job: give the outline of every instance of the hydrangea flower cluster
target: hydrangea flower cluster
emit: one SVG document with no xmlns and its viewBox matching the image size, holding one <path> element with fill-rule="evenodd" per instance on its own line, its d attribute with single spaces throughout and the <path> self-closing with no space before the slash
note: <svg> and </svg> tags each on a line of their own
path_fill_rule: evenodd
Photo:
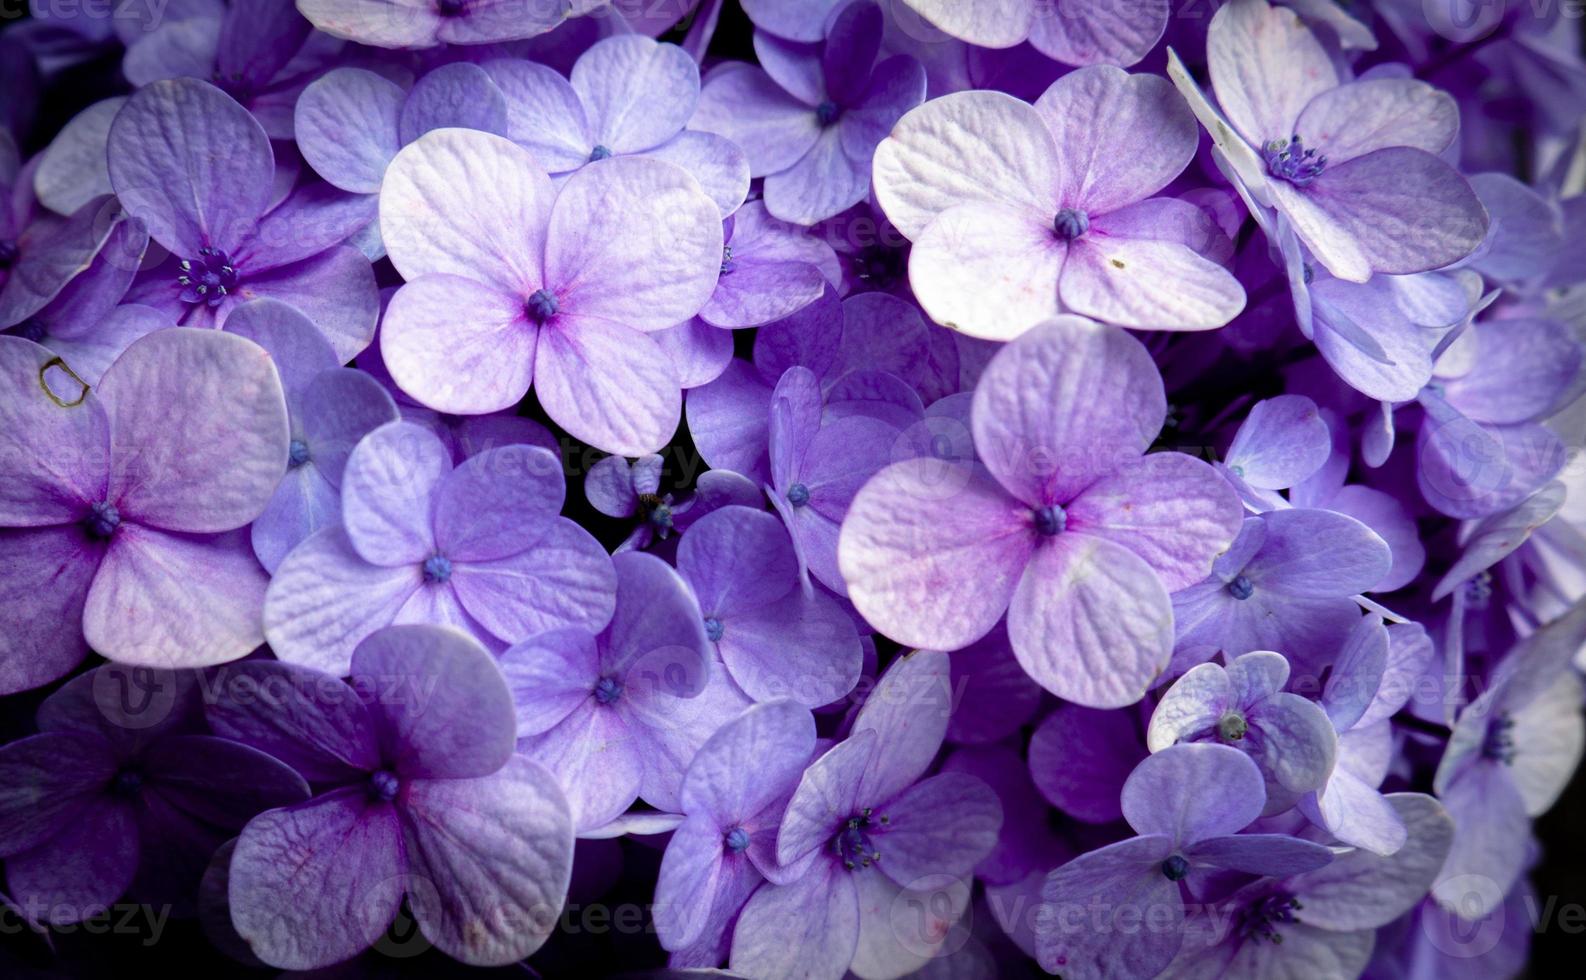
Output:
<svg viewBox="0 0 1586 980">
<path fill-rule="evenodd" d="M 1506 977 L 1526 970 L 1538 904 L 1530 871 L 1552 859 L 1545 823 L 1586 752 L 1586 77 L 1580 22 L 1566 6 L 1455 0 L 1076 0 L 216 0 L 64 5 L 37 1 L 0 36 L 0 974 L 42 966 L 99 976 L 157 948 L 162 963 L 383 976 L 397 957 L 566 977 L 696 970 L 753 979 Z M 139 922 L 131 950 L 94 925 Z"/>
</svg>

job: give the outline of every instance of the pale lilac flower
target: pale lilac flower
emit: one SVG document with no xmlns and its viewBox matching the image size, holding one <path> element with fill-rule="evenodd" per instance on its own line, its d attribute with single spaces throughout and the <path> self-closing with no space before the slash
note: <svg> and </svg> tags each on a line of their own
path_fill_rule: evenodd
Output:
<svg viewBox="0 0 1586 980">
<path fill-rule="evenodd" d="M 1040 52 L 1062 63 L 1076 66 L 1104 64 L 1126 67 L 1139 61 L 1151 51 L 1167 26 L 1171 7 L 1169 0 L 1120 0 L 1110 3 L 1049 3 L 1038 0 L 993 0 L 971 4 L 945 0 L 903 0 L 905 4 L 934 26 L 957 38 L 985 48 L 1010 48 L 1026 40 Z"/>
<path fill-rule="evenodd" d="M 549 31 L 568 19 L 604 7 L 609 0 L 560 0 L 548 3 L 543 0 L 298 0 L 299 9 L 318 29 L 330 35 L 381 48 L 409 49 L 449 45 L 472 45 L 531 38 Z"/>
</svg>

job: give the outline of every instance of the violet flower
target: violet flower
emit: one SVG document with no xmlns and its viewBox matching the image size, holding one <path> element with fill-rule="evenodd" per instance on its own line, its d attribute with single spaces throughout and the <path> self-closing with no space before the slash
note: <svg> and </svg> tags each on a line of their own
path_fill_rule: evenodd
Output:
<svg viewBox="0 0 1586 980">
<path fill-rule="evenodd" d="M 1026 40 L 1042 53 L 1067 65 L 1107 64 L 1126 67 L 1139 61 L 1154 48 L 1168 24 L 1171 4 L 1166 0 L 1125 0 L 1115 4 L 1056 6 L 1032 0 L 999 0 L 971 5 L 945 0 L 902 0 L 912 10 L 949 35 L 978 46 L 990 48 L 1010 48 Z"/>
<path fill-rule="evenodd" d="M 916 458 L 883 468 L 852 500 L 838 545 L 839 565 L 856 608 L 882 632 L 905 644 L 953 649 L 989 632 L 1006 610 L 1014 652 L 1032 677 L 1062 698 L 1095 707 L 1117 707 L 1137 701 L 1170 660 L 1174 617 L 1168 591 L 1190 585 L 1235 538 L 1241 509 L 1230 487 L 1202 462 L 1174 452 L 1143 456 L 1166 416 L 1161 382 L 1143 346 L 1120 330 L 1065 316 L 1031 331 L 996 354 L 977 385 L 971 421 L 982 467 Z"/>
<path fill-rule="evenodd" d="M 959 93 L 932 101 L 905 116 L 876 152 L 876 196 L 891 222 L 914 243 L 909 259 L 910 281 L 923 308 L 935 321 L 973 336 L 1004 341 L 1063 311 L 1130 327 L 1193 330 L 1221 327 L 1243 310 L 1244 290 L 1232 274 L 1206 256 L 1224 236 L 1199 207 L 1182 200 L 1154 197 L 1189 163 L 1198 142 L 1193 117 L 1162 78 L 1096 65 L 1058 79 L 1032 106 L 998 92 Z"/>
<path fill-rule="evenodd" d="M 368 947 L 384 933 L 405 900 L 425 937 L 450 956 L 473 965 L 508 965 L 534 952 L 549 936 L 566 893 L 572 864 L 573 832 L 565 799 L 549 772 L 515 754 L 512 696 L 492 656 L 474 641 L 444 626 L 408 625 L 379 630 L 358 646 L 347 685 L 309 668 L 264 661 L 238 665 L 221 674 L 220 697 L 206 709 L 212 726 L 231 737 L 270 750 L 321 788 L 313 799 L 257 815 L 241 832 L 229 867 L 229 901 L 233 924 L 261 960 L 281 969 L 314 969 L 343 961 Z"/>
<path fill-rule="evenodd" d="M 244 656 L 263 641 L 261 615 L 267 578 L 249 550 L 243 529 L 264 509 L 284 472 L 288 455 L 287 408 L 277 372 L 264 350 L 243 338 L 210 331 L 168 329 L 154 332 L 129 346 L 91 391 L 45 348 L 19 338 L 0 336 L 0 369 L 8 393 L 0 402 L 0 435 L 10 471 L 0 498 L 0 594 L 6 597 L 0 617 L 0 690 L 12 692 L 42 685 L 67 673 L 91 650 L 122 663 L 171 668 L 214 664 Z"/>
<path fill-rule="evenodd" d="M 392 422 L 364 436 L 347 457 L 341 476 L 341 522 L 315 532 L 295 547 L 277 569 L 264 603 L 265 632 L 277 657 L 339 675 L 345 673 L 356 646 L 375 631 L 393 623 L 434 623 L 452 626 L 499 648 L 542 630 L 569 627 L 597 629 L 611 618 L 614 575 L 607 554 L 586 530 L 558 515 L 566 491 L 558 461 L 543 448 L 518 445 L 490 449 L 453 467 L 451 454 L 435 435 L 409 422 Z"/>
<path fill-rule="evenodd" d="M 604 7 L 609 0 L 564 0 L 554 3 L 526 3 L 522 0 L 298 0 L 298 9 L 317 29 L 333 36 L 376 47 L 399 49 L 427 48 L 442 45 L 472 45 L 531 38 L 551 30 L 567 19 Z"/>
</svg>

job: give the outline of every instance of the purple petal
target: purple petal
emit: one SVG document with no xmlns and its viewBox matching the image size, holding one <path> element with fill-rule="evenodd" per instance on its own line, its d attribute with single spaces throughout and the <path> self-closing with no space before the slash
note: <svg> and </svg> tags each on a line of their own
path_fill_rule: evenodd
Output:
<svg viewBox="0 0 1586 980">
<path fill-rule="evenodd" d="M 335 69 L 309 84 L 298 98 L 293 122 L 299 151 L 316 173 L 338 188 L 355 193 L 377 194 L 387 166 L 400 150 L 399 119 L 406 94 L 399 85 L 369 70 L 348 67 Z"/>
<path fill-rule="evenodd" d="M 534 357 L 535 390 L 548 415 L 572 435 L 603 451 L 634 456 L 657 451 L 672 437 L 681 415 L 681 386 L 675 367 L 660 346 L 647 336 L 618 323 L 593 317 L 569 318 L 552 329 L 542 331 Z"/>
<path fill-rule="evenodd" d="M 1178 885 L 1161 871 L 1161 862 L 1173 852 L 1173 840 L 1156 835 L 1133 838 L 1084 854 L 1048 874 L 1040 892 L 1044 903 L 1036 922 L 1037 956 L 1044 970 L 1072 977 L 1153 976 L 1161 972 L 1180 947 L 1184 908 Z M 1148 912 L 1152 927 L 1138 930 L 1133 942 L 1118 942 L 1117 931 L 1125 920 L 1139 922 Z"/>
<path fill-rule="evenodd" d="M 743 975 L 834 977 L 846 971 L 858 947 L 860 918 L 855 884 L 847 872 L 835 862 L 819 862 L 806 874 L 789 885 L 764 885 L 748 900 L 734 930 L 729 961 L 730 969 Z"/>
<path fill-rule="evenodd" d="M 212 675 L 218 695 L 205 703 L 205 716 L 215 733 L 265 751 L 314 781 L 344 781 L 379 767 L 379 754 L 368 712 L 357 691 L 323 672 L 286 663 L 251 660 L 229 666 Z"/>
<path fill-rule="evenodd" d="M 680 799 L 687 814 L 708 816 L 719 834 L 730 831 L 794 789 L 815 747 L 815 729 L 810 712 L 788 701 L 777 701 L 752 707 L 721 728 L 701 747 L 684 776 Z M 719 852 L 723 844 L 718 836 L 716 847 Z"/>
<path fill-rule="evenodd" d="M 432 518 L 440 488 L 452 469 L 450 454 L 438 438 L 425 429 L 407 422 L 396 422 L 378 428 L 360 441 L 349 457 L 343 475 L 343 515 L 348 537 L 364 560 L 386 566 L 417 565 L 437 553 Z"/>
<path fill-rule="evenodd" d="M 550 451 L 530 446 L 503 446 L 474 455 L 442 478 L 434 496 L 435 541 L 440 552 L 454 561 L 477 562 L 507 557 L 527 549 L 546 532 L 552 518 L 560 512 L 566 494 L 559 461 Z"/>
<path fill-rule="evenodd" d="M 409 144 L 431 130 L 453 127 L 481 131 L 503 136 L 507 134 L 507 102 L 501 91 L 482 67 L 466 62 L 459 62 L 438 67 L 420 79 L 408 93 L 399 115 L 399 140 L 401 145 Z"/>
<path fill-rule="evenodd" d="M 1029 769 L 1035 784 L 1047 800 L 1071 816 L 1088 823 L 1106 823 L 1120 819 L 1122 812 L 1119 800 L 1124 781 L 1146 754 L 1134 720 L 1123 711 L 1100 711 L 1073 704 L 1060 704 L 1032 734 L 1029 746 Z"/>
<path fill-rule="evenodd" d="M 927 778 L 910 787 L 892 801 L 885 812 L 890 817 L 884 831 L 872 838 L 882 855 L 881 870 L 896 883 L 905 887 L 930 875 L 959 875 L 968 873 L 995 845 L 1003 816 L 999 799 L 983 781 L 966 773 L 944 772 Z"/>
<path fill-rule="evenodd" d="M 1141 60 L 1153 49 L 1166 27 L 1171 6 L 1167 0 L 1143 0 L 1115 6 L 1081 6 L 1072 10 L 1036 7 L 1029 34 L 1030 43 L 1044 54 L 1065 64 L 1074 65 L 1108 64 L 1127 67 Z"/>
<path fill-rule="evenodd" d="M 1223 745 L 1203 743 L 1174 745 L 1150 755 L 1140 763 L 1124 783 L 1121 800 L 1124 817 L 1138 833 L 1163 835 L 1183 847 L 1208 838 L 1235 833 L 1257 819 L 1266 798 L 1259 768 L 1242 751 Z"/>
<path fill-rule="evenodd" d="M 572 626 L 596 631 L 611 619 L 616 577 L 605 551 L 589 532 L 570 520 L 554 518 L 540 537 L 523 551 L 495 560 L 458 562 L 454 565 L 452 582 L 460 603 L 479 624 L 506 643 L 544 630 Z"/>
<path fill-rule="evenodd" d="M 589 48 L 575 63 L 570 80 L 588 115 L 590 130 L 597 143 L 617 154 L 631 153 L 655 147 L 682 130 L 693 114 L 700 87 L 698 65 L 682 48 L 634 35 L 605 38 Z"/>
</svg>

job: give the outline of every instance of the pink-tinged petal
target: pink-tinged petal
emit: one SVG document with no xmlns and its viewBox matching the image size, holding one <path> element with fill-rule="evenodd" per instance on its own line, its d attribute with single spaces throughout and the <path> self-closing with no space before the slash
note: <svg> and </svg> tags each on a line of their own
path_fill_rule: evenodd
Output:
<svg viewBox="0 0 1586 980">
<path fill-rule="evenodd" d="M 217 532 L 239 527 L 255 518 L 268 502 L 285 469 L 288 442 L 287 411 L 279 377 L 269 355 L 253 342 L 223 332 L 182 328 L 157 331 L 134 343 L 104 375 L 98 390 L 114 432 L 110 497 L 124 518 L 174 531 Z"/>
<path fill-rule="evenodd" d="M 764 200 L 769 211 L 782 220 L 808 225 L 832 217 L 862 200 L 869 190 L 869 171 L 862 164 L 854 162 L 844 150 L 841 126 L 833 126 L 822 131 L 812 148 L 790 167 L 766 177 L 764 185 Z"/>
<path fill-rule="evenodd" d="M 1257 819 L 1266 800 L 1260 768 L 1244 753 L 1236 748 L 1208 742 L 1170 746 L 1144 759 L 1124 783 L 1121 800 L 1124 817 L 1137 832 L 1162 835 L 1182 846 L 1208 838 L 1235 833 Z"/>
<path fill-rule="evenodd" d="M 788 885 L 765 884 L 750 897 L 734 928 L 728 968 L 747 976 L 786 977 L 839 977 L 848 969 L 859 943 L 859 903 L 852 875 L 834 861 L 818 861 L 807 873 Z"/>
<path fill-rule="evenodd" d="M 505 97 L 482 67 L 468 62 L 457 62 L 439 67 L 423 76 L 407 94 L 399 119 L 399 139 L 401 144 L 411 143 L 432 130 L 453 127 L 507 135 L 507 109 Z"/>
<path fill-rule="evenodd" d="M 1378 78 L 1347 83 L 1317 96 L 1301 113 L 1293 131 L 1334 166 L 1386 147 L 1415 147 L 1437 155 L 1444 151 L 1457 133 L 1459 124 L 1457 104 L 1449 94 L 1422 81 L 1409 78 Z"/>
<path fill-rule="evenodd" d="M 55 363 L 57 357 L 50 350 L 21 338 L 0 336 L 0 380 L 8 395 L 0 401 L 0 455 L 7 460 L 5 480 L 0 481 L 0 523 L 10 526 L 39 526 L 72 522 L 86 514 L 88 508 L 104 499 L 111 450 L 109 421 L 104 405 L 83 385 L 69 378 Z"/>
<path fill-rule="evenodd" d="M 87 596 L 83 614 L 83 631 L 89 646 L 107 658 L 125 663 L 168 668 L 207 666 L 243 657 L 264 641 L 262 613 L 269 578 L 254 557 L 245 533 L 240 530 L 213 536 L 180 535 L 123 522 L 106 554 Z M 203 592 L 195 591 L 193 583 L 204 583 Z"/>
<path fill-rule="evenodd" d="M 273 651 L 282 660 L 320 669 L 336 676 L 346 675 L 354 649 L 365 637 L 393 621 L 401 609 L 425 582 L 417 564 L 388 567 L 369 564 L 358 554 L 343 528 L 333 526 L 308 537 L 288 554 L 271 579 L 264 606 L 265 634 Z"/>
<path fill-rule="evenodd" d="M 930 875 L 966 875 L 995 846 L 1003 818 L 1002 808 L 996 795 L 982 780 L 966 773 L 944 772 L 927 778 L 905 790 L 887 806 L 888 821 L 884 831 L 871 838 L 884 857 L 879 866 L 888 877 L 903 887 Z"/>
<path fill-rule="evenodd" d="M 379 294 L 370 262 L 360 250 L 345 244 L 323 250 L 311 257 L 244 278 L 233 294 L 242 302 L 262 298 L 277 298 L 293 304 L 319 327 L 343 362 L 349 361 L 368 347 L 374 336 L 379 310 Z M 220 311 L 225 314 L 229 308 L 223 304 Z"/>
<path fill-rule="evenodd" d="M 1151 566 L 1127 549 L 1102 538 L 1076 534 L 1063 536 L 1036 550 L 1009 605 L 1008 631 L 1021 665 L 1046 689 L 1070 701 L 1097 708 L 1118 707 L 1137 702 L 1171 659 L 1173 644 L 1173 613 L 1167 591 Z"/>
<path fill-rule="evenodd" d="M 1488 227 L 1487 213 L 1464 177 L 1442 160 L 1423 150 L 1391 146 L 1329 168 L 1303 191 L 1275 182 L 1279 203 L 1295 223 L 1296 230 L 1325 266 L 1342 279 L 1366 281 L 1349 259 L 1336 269 L 1337 256 L 1356 249 L 1371 273 L 1409 274 L 1436 269 L 1468 256 L 1481 243 Z M 1303 198 L 1310 208 L 1295 209 L 1294 198 Z"/>
<path fill-rule="evenodd" d="M 455 562 L 451 582 L 462 605 L 478 623 L 507 643 L 553 628 L 577 627 L 594 631 L 603 627 L 611 617 L 616 579 L 607 554 L 591 534 L 572 521 L 556 517 L 537 541 L 519 553 L 492 560 Z"/>
<path fill-rule="evenodd" d="M 500 58 L 486 62 L 483 67 L 506 97 L 508 126 L 506 134 L 516 143 L 530 150 L 536 160 L 553 174 L 576 170 L 588 161 L 596 141 L 591 133 L 583 104 L 571 84 L 552 67 L 524 60 Z"/>
<path fill-rule="evenodd" d="M 723 879 L 732 873 L 729 869 L 723 829 L 708 814 L 698 813 L 687 818 L 671 836 L 661 861 L 652 909 L 657 937 L 665 949 L 683 949 L 699 940 L 710 924 L 710 915 Z"/>
<path fill-rule="evenodd" d="M 988 340 L 1010 340 L 1061 312 L 1057 286 L 1069 248 L 1051 232 L 1048 222 L 1031 210 L 1014 208 L 1000 203 L 972 202 L 955 206 L 938 215 L 919 236 L 909 256 L 909 277 L 921 306 L 932 319 L 950 329 Z"/>
<path fill-rule="evenodd" d="M 632 733 L 618 714 L 588 698 L 551 730 L 519 740 L 518 752 L 555 773 L 565 794 L 575 827 L 580 831 L 603 826 L 624 812 L 637 799 L 645 767 L 644 754 L 653 750 Z"/>
<path fill-rule="evenodd" d="M 571 435 L 604 451 L 633 457 L 664 447 L 675 431 L 681 414 L 681 390 L 676 371 L 669 357 L 652 339 L 624 325 L 592 317 L 562 317 L 541 332 L 533 367 L 536 394 L 548 415 Z"/>
<path fill-rule="evenodd" d="M 406 96 L 401 86 L 369 70 L 348 67 L 335 69 L 309 84 L 299 97 L 294 110 L 294 128 L 298 149 L 315 172 L 338 188 L 356 193 L 378 193 L 385 170 L 402 146 L 398 131 L 401 108 Z"/>
<path fill-rule="evenodd" d="M 1167 0 L 1135 0 L 1115 5 L 1077 5 L 1071 8 L 1036 6 L 1029 34 L 1030 43 L 1045 55 L 1068 65 L 1132 65 L 1144 58 L 1155 46 L 1166 28 L 1171 5 Z"/>
<path fill-rule="evenodd" d="M 351 684 L 380 690 L 383 695 L 369 701 L 370 716 L 381 744 L 383 760 L 403 777 L 457 779 L 485 776 L 498 771 L 513 752 L 516 725 L 510 691 L 495 658 L 473 639 L 448 627 L 411 625 L 382 628 L 359 644 L 352 658 Z"/>
<path fill-rule="evenodd" d="M 778 798 L 791 792 L 806 766 L 815 746 L 815 722 L 808 711 L 789 701 L 781 700 L 751 707 L 719 729 L 701 747 L 685 774 L 679 798 L 686 812 L 692 815 L 708 815 L 720 834 L 756 816 Z M 715 843 L 719 852 L 722 843 L 719 835 Z"/>
<path fill-rule="evenodd" d="M 505 446 L 485 451 L 465 461 L 441 480 L 434 497 L 434 524 L 437 549 L 453 561 L 478 562 L 507 557 L 527 549 L 544 534 L 552 518 L 559 514 L 566 494 L 560 461 L 548 450 L 530 446 Z"/>
<path fill-rule="evenodd" d="M 1123 545 L 1148 562 L 1170 592 L 1200 582 L 1211 571 L 1213 558 L 1230 548 L 1242 525 L 1243 509 L 1228 484 L 1207 463 L 1179 452 L 1145 455 L 1092 484 L 1067 507 L 1067 529 L 1099 536 Z"/>
<path fill-rule="evenodd" d="M 541 333 L 525 314 L 522 298 L 462 277 L 432 274 L 405 284 L 392 296 L 381 330 L 381 351 L 392 377 L 403 392 L 432 408 L 449 413 L 481 414 L 510 407 L 520 401 L 534 379 L 535 354 Z"/>
<path fill-rule="evenodd" d="M 673 165 L 641 157 L 616 157 L 582 169 L 561 185 L 551 217 L 545 248 L 545 286 L 556 295 L 560 314 L 582 319 L 594 318 L 640 330 L 658 330 L 693 317 L 711 296 L 720 272 L 723 238 L 719 211 L 695 181 Z"/>
<path fill-rule="evenodd" d="M 576 628 L 543 631 L 501 653 L 500 663 L 514 697 L 519 735 L 538 735 L 554 727 L 590 698 L 601 670 L 593 633 Z"/>
<path fill-rule="evenodd" d="M 1071 501 L 1083 488 L 1144 451 L 1159 432 L 1167 409 L 1161 378 L 1142 343 L 1122 331 L 1075 317 L 1062 317 L 1038 328 L 1000 351 L 988 365 L 976 389 L 972 415 L 975 448 L 987 467 L 1013 496 L 1033 507 Z"/>
<path fill-rule="evenodd" d="M 448 130 L 431 133 L 404 148 L 389 165 L 380 192 L 382 236 L 392 263 L 407 280 L 433 274 L 464 276 L 527 296 L 542 285 L 541 265 L 555 192 L 540 163 L 528 151 L 499 136 L 471 130 Z"/>
<path fill-rule="evenodd" d="M 126 802 L 107 795 L 85 800 L 59 832 L 31 849 L 6 856 L 6 876 L 8 895 L 23 908 L 41 912 L 44 922 L 65 925 L 92 917 L 119 899 L 132 884 L 142 856 L 135 808 Z"/>
<path fill-rule="evenodd" d="M 955 38 L 980 47 L 1000 49 L 1016 46 L 1028 36 L 1038 7 L 1027 0 L 995 0 L 973 4 L 958 3 L 953 0 L 906 0 L 906 5 L 930 24 Z"/>
<path fill-rule="evenodd" d="M 719 134 L 734 142 L 747 155 L 751 177 L 762 177 L 786 170 L 807 154 L 820 138 L 822 130 L 811 107 L 788 94 L 759 66 L 735 63 L 713 73 L 702 89 L 697 110 L 689 125 L 694 129 Z"/>
<path fill-rule="evenodd" d="M 575 63 L 570 79 L 588 115 L 591 133 L 597 143 L 618 154 L 638 152 L 656 146 L 682 130 L 694 112 L 700 88 L 698 64 L 677 45 L 658 43 L 649 38 L 631 34 L 605 38 L 589 48 Z"/>
<path fill-rule="evenodd" d="M 401 828 L 395 811 L 389 804 L 371 803 L 362 787 L 340 790 L 299 805 L 262 814 L 244 828 L 231 860 L 228 892 L 233 924 L 255 954 L 270 965 L 285 969 L 313 969 L 346 960 L 374 944 L 395 917 L 405 891 L 413 884 L 403 863 Z"/>
<path fill-rule="evenodd" d="M 111 181 L 124 208 L 147 225 L 151 236 L 182 257 L 196 257 L 199 249 L 210 245 L 231 253 L 243 241 L 267 206 L 274 166 L 273 155 L 265 132 L 245 109 L 216 87 L 197 79 L 183 78 L 153 82 L 132 97 L 111 126 L 108 144 Z"/>
<path fill-rule="evenodd" d="M 715 380 L 725 372 L 733 356 L 733 336 L 731 331 L 714 327 L 697 317 L 671 327 L 649 333 L 650 337 L 671 361 L 677 373 L 680 386 L 685 390 L 705 385 Z"/>
<path fill-rule="evenodd" d="M 1194 117 L 1170 83 L 1157 75 L 1127 73 L 1110 65 L 1094 65 L 1062 76 L 1034 104 L 1057 149 L 1055 205 L 1102 215 L 1151 196 L 1179 174 L 1194 154 L 1199 136 Z"/>
<path fill-rule="evenodd" d="M 1303 481 L 1326 462 L 1332 450 L 1332 438 L 1326 422 L 1319 415 L 1315 402 L 1303 395 L 1281 395 L 1253 405 L 1228 450 L 1225 461 L 1240 479 L 1252 486 L 1264 489 L 1287 489 Z"/>
<path fill-rule="evenodd" d="M 401 812 L 404 844 L 412 875 L 430 885 L 409 888 L 409 900 L 421 931 L 442 951 L 464 963 L 478 966 L 510 964 L 536 952 L 553 930 L 570 881 L 575 833 L 564 795 L 549 772 L 525 758 L 514 757 L 496 774 L 469 780 L 442 779 L 413 781 Z"/>
<path fill-rule="evenodd" d="M 348 538 L 365 561 L 385 566 L 418 565 L 437 552 L 432 522 L 436 499 L 444 478 L 453 471 L 450 454 L 440 440 L 428 430 L 411 423 L 395 421 L 366 435 L 350 454 L 342 478 L 344 520 Z"/>
<path fill-rule="evenodd" d="M 1089 823 L 1108 823 L 1122 818 L 1119 798 L 1126 777 L 1147 754 L 1130 711 L 1100 711 L 1074 704 L 1061 704 L 1034 731 L 1028 749 L 1030 774 L 1036 787 L 1049 802 L 1074 818 Z"/>
<path fill-rule="evenodd" d="M 9 856 L 43 844 L 69 825 L 80 811 L 92 809 L 93 799 L 109 786 L 120 763 L 114 745 L 97 735 L 79 732 L 46 732 L 12 741 L 0 751 L 0 850 Z"/>
<path fill-rule="evenodd" d="M 856 732 L 829 749 L 806 769 L 789 803 L 778 832 L 776 854 L 779 865 L 789 866 L 828 845 L 834 832 L 857 811 L 859 783 L 879 743 L 879 736 L 872 728 Z"/>
<path fill-rule="evenodd" d="M 947 654 L 922 649 L 894 662 L 868 696 L 853 724 L 852 732 L 875 730 L 877 737 L 856 790 L 859 799 L 875 805 L 889 800 L 919 779 L 928 768 L 944 738 L 952 704 Z"/>
<path fill-rule="evenodd" d="M 852 500 L 838 544 L 838 562 L 855 608 L 880 630 L 904 645 L 954 649 L 983 636 L 1002 616 L 1036 545 L 1025 508 L 979 470 L 916 459 L 897 463 L 877 473 Z"/>
<path fill-rule="evenodd" d="M 1081 855 L 1048 874 L 1040 891 L 1043 905 L 1036 914 L 1037 955 L 1043 968 L 1070 978 L 1148 977 L 1159 974 L 1179 949 L 1184 906 L 1178 885 L 1163 874 L 1160 863 L 1172 853 L 1175 842 L 1165 836 L 1136 837 Z M 1151 928 L 1136 929 L 1131 942 L 1119 942 L 1119 934 L 1126 923 L 1150 919 Z"/>
<path fill-rule="evenodd" d="M 970 202 L 998 203 L 1022 211 L 1044 214 L 1053 211 L 1058 160 L 1053 138 L 1038 113 L 1022 101 L 997 91 L 960 92 L 933 100 L 907 113 L 876 149 L 874 161 L 875 196 L 892 224 L 909 239 L 918 240 L 934 218 L 953 206 Z"/>
<path fill-rule="evenodd" d="M 42 686 L 70 672 L 90 652 L 82 630 L 84 606 L 104 549 L 73 526 L 0 530 L 0 693 L 12 693 Z"/>
<path fill-rule="evenodd" d="M 1245 296 L 1242 286 L 1226 269 L 1177 242 L 1102 236 L 1098 234 L 1077 239 L 1070 247 L 1060 286 L 1061 303 L 1073 312 L 1123 326 L 1175 330 L 1201 330 L 1221 327 L 1244 310 Z"/>
<path fill-rule="evenodd" d="M 1313 98 L 1339 85 L 1339 73 L 1323 47 L 1291 8 L 1270 6 L 1263 0 L 1255 0 L 1221 7 L 1211 21 L 1207 42 L 1207 54 L 1212 84 L 1223 111 L 1246 141 L 1258 148 L 1271 139 L 1286 139 L 1296 132 L 1295 122 Z"/>
</svg>

